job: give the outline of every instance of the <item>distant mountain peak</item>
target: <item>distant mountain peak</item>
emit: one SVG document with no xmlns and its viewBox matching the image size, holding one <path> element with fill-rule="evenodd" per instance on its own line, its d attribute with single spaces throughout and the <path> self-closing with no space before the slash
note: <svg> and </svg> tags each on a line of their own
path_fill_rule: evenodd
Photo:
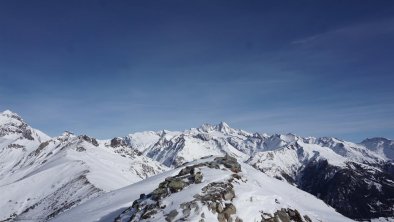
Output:
<svg viewBox="0 0 394 222">
<path fill-rule="evenodd" d="M 76 135 L 72 132 L 68 131 L 64 131 L 62 135 L 63 136 L 69 136 Z"/>
<path fill-rule="evenodd" d="M 216 127 L 218 131 L 224 132 L 228 132 L 233 130 L 227 123 L 222 121 L 222 122 L 219 123 Z"/>
<path fill-rule="evenodd" d="M 230 128 L 230 127 L 226 122 L 222 121 L 218 124 L 218 127 L 221 127 Z"/>
<path fill-rule="evenodd" d="M 7 109 L 7 110 L 4 111 L 0 113 L 0 116 L 11 118 L 16 119 L 22 121 L 22 118 L 16 113 L 12 112 L 12 111 Z"/>
<path fill-rule="evenodd" d="M 10 110 L 6 109 L 8 110 L 3 111 L 2 114 L 9 115 L 16 114 L 14 113 Z"/>
<path fill-rule="evenodd" d="M 236 130 L 230 127 L 227 123 L 222 121 L 218 124 L 215 125 L 207 123 L 203 124 L 202 126 L 197 129 L 199 129 L 205 132 L 218 131 L 218 132 L 227 133 L 234 133 Z"/>
</svg>

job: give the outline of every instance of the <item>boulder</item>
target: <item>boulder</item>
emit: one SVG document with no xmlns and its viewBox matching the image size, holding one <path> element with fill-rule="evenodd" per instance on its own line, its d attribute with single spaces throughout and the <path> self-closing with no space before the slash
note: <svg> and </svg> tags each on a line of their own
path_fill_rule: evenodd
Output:
<svg viewBox="0 0 394 222">
<path fill-rule="evenodd" d="M 236 207 L 231 203 L 227 203 L 225 204 L 225 208 L 223 212 L 223 213 L 226 219 L 229 220 L 229 217 L 230 219 L 231 215 L 236 214 Z"/>
<path fill-rule="evenodd" d="M 231 188 L 230 190 L 226 190 L 224 194 L 223 195 L 223 199 L 226 200 L 232 200 L 235 196 L 235 194 L 233 190 Z"/>
<path fill-rule="evenodd" d="M 168 215 L 167 213 L 165 220 L 168 222 L 169 222 L 173 221 L 178 214 L 179 213 L 175 210 L 172 210 Z"/>
<path fill-rule="evenodd" d="M 168 187 L 172 192 L 177 192 L 181 190 L 188 185 L 187 184 L 187 183 L 180 179 L 174 179 L 169 182 Z"/>
<path fill-rule="evenodd" d="M 203 178 L 203 176 L 201 172 L 198 172 L 194 174 L 193 178 L 195 183 L 201 183 Z"/>
</svg>

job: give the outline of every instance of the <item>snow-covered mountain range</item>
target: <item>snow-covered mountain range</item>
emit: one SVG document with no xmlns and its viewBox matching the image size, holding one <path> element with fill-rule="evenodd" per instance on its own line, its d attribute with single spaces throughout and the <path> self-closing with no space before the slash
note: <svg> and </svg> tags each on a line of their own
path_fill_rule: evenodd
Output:
<svg viewBox="0 0 394 222">
<path fill-rule="evenodd" d="M 328 137 L 319 138 L 309 137 L 305 138 L 290 134 L 278 134 L 270 135 L 234 129 L 223 122 L 217 125 L 205 124 L 198 128 L 182 131 L 139 132 L 107 140 L 100 140 L 84 135 L 77 135 L 67 132 L 60 136 L 52 138 L 40 131 L 31 127 L 18 115 L 10 111 L 3 111 L 0 116 L 0 221 L 149 221 L 343 221 L 394 218 L 394 141 L 384 138 L 369 138 L 359 144 Z"/>
</svg>

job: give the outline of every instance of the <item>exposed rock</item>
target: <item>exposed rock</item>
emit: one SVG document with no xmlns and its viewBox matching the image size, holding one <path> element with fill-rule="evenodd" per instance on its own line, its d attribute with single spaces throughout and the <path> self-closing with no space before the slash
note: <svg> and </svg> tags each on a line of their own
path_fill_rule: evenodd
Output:
<svg viewBox="0 0 394 222">
<path fill-rule="evenodd" d="M 198 172 L 194 174 L 194 182 L 197 183 L 201 183 L 203 178 L 203 176 L 201 172 Z"/>
<path fill-rule="evenodd" d="M 241 172 L 241 167 L 239 163 L 238 163 L 236 158 L 232 157 L 227 154 L 223 157 L 219 157 L 215 158 L 215 160 L 218 164 L 222 164 L 227 168 L 228 168 L 232 171 L 236 173 Z"/>
<path fill-rule="evenodd" d="M 217 203 L 216 211 L 219 213 L 222 213 L 224 209 L 223 205 L 221 203 Z"/>
<path fill-rule="evenodd" d="M 194 168 L 196 167 L 192 166 L 187 166 L 181 170 L 178 174 L 178 176 L 184 176 L 182 175 L 193 174 L 194 172 Z"/>
<path fill-rule="evenodd" d="M 167 190 L 167 188 L 159 188 L 161 187 L 157 188 L 151 193 L 152 199 L 157 200 L 161 199 L 167 196 L 170 193 Z"/>
<path fill-rule="evenodd" d="M 231 203 L 226 203 L 225 206 L 225 210 L 224 208 L 223 214 L 224 214 L 226 219 L 228 220 L 229 219 L 231 215 L 236 214 L 236 210 L 235 206 Z"/>
<path fill-rule="evenodd" d="M 29 140 L 34 140 L 34 138 L 32 136 L 32 131 L 30 129 L 27 129 L 23 130 L 23 134 L 22 132 L 23 137 L 24 137 Z"/>
<path fill-rule="evenodd" d="M 196 183 L 200 183 L 203 176 L 201 172 L 196 172 L 195 168 L 203 165 L 195 165 L 190 167 L 186 167 L 180 171 L 177 175 L 173 177 L 169 177 L 159 184 L 158 188 L 157 188 L 147 195 L 141 194 L 139 199 L 134 201 L 132 206 L 124 211 L 117 217 L 115 221 L 121 221 L 121 218 L 128 217 L 130 218 L 130 221 L 139 221 L 140 219 L 149 218 L 156 212 L 161 210 L 166 207 L 160 204 L 160 200 L 168 196 L 172 193 L 178 192 L 191 184 Z M 191 213 L 191 209 L 198 209 L 198 205 L 194 202 L 188 202 L 181 205 L 183 217 L 184 218 L 188 217 Z M 165 217 L 167 221 L 172 221 L 178 213 L 177 211 L 173 211 Z"/>
<path fill-rule="evenodd" d="M 49 145 L 49 141 L 48 141 L 41 143 L 37 149 L 29 154 L 29 156 L 34 156 L 32 155 L 37 156 L 38 156 L 45 147 Z"/>
<path fill-rule="evenodd" d="M 212 139 L 212 137 L 208 134 L 204 133 L 200 133 L 195 136 L 195 137 L 204 141 L 208 141 Z"/>
<path fill-rule="evenodd" d="M 178 214 L 179 213 L 175 210 L 172 210 L 167 216 L 166 214 L 166 218 L 165 218 L 167 222 L 172 222 Z"/>
<path fill-rule="evenodd" d="M 309 216 L 305 215 L 303 216 L 306 222 L 312 222 L 312 221 Z"/>
<path fill-rule="evenodd" d="M 13 148 L 16 149 L 22 149 L 26 147 L 24 146 L 19 144 L 15 144 L 14 143 L 10 144 L 6 147 L 11 149 Z"/>
<path fill-rule="evenodd" d="M 151 218 L 153 214 L 163 210 L 167 207 L 161 204 L 163 199 L 174 193 L 181 191 L 191 184 L 197 184 L 202 182 L 203 175 L 199 168 L 206 167 L 212 167 L 220 169 L 221 165 L 233 172 L 237 172 L 241 170 L 240 166 L 236 159 L 229 156 L 221 158 L 216 158 L 212 161 L 196 164 L 192 166 L 185 166 L 176 176 L 168 177 L 159 184 L 157 188 L 147 195 L 141 194 L 139 199 L 135 200 L 132 206 L 124 211 L 117 218 L 120 222 L 122 218 L 130 218 L 130 221 L 139 221 L 145 218 Z M 242 178 L 238 175 L 237 177 L 234 173 L 229 180 L 222 182 L 212 182 L 202 188 L 202 193 L 194 195 L 194 199 L 192 201 L 181 203 L 179 207 L 182 211 L 172 211 L 166 215 L 166 221 L 172 221 L 176 219 L 178 221 L 187 221 L 190 216 L 194 213 L 199 213 L 199 209 L 201 204 L 209 208 L 212 212 L 216 214 L 219 221 L 228 222 L 232 222 L 235 220 L 239 222 L 243 221 L 231 216 L 236 213 L 236 207 L 231 203 L 227 203 L 235 197 L 235 193 L 231 182 L 236 178 Z M 204 221 L 205 215 L 201 214 L 201 218 L 199 220 Z"/>
<path fill-rule="evenodd" d="M 169 182 L 168 187 L 172 192 L 177 192 L 181 190 L 188 185 L 187 183 L 180 179 L 174 179 Z"/>
<path fill-rule="evenodd" d="M 273 216 L 269 214 L 265 213 L 262 214 L 262 222 L 279 222 L 277 221 L 286 222 L 304 222 L 304 218 L 306 222 L 308 220 L 304 217 L 307 217 L 310 221 L 310 218 L 306 216 L 302 217 L 297 210 L 288 209 L 282 208 L 282 209 L 275 212 Z"/>
<path fill-rule="evenodd" d="M 122 146 L 126 146 L 126 145 L 125 141 L 118 137 L 113 138 L 110 142 L 110 146 L 115 148 L 118 147 Z"/>
<path fill-rule="evenodd" d="M 235 196 L 235 194 L 233 190 L 232 189 L 230 190 L 226 190 L 226 191 L 223 196 L 223 199 L 226 200 L 232 200 Z"/>
<path fill-rule="evenodd" d="M 96 139 L 94 138 L 92 138 L 86 135 L 81 135 L 83 136 L 79 136 L 79 138 L 85 141 L 90 143 L 95 146 L 98 146 L 99 145 Z"/>
<path fill-rule="evenodd" d="M 218 221 L 221 222 L 227 222 L 226 218 L 225 218 L 224 214 L 220 213 L 219 213 L 217 217 Z"/>
<path fill-rule="evenodd" d="M 87 150 L 83 147 L 78 147 L 77 146 L 76 151 L 81 152 L 85 151 Z"/>
</svg>

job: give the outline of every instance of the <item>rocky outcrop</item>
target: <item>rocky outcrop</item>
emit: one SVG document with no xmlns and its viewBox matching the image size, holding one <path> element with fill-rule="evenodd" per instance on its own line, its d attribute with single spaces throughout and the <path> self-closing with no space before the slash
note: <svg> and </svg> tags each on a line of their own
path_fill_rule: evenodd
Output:
<svg viewBox="0 0 394 222">
<path fill-rule="evenodd" d="M 115 219 L 116 222 L 127 221 L 138 221 L 151 218 L 151 216 L 163 211 L 166 207 L 161 200 L 173 194 L 181 191 L 192 184 L 198 184 L 203 182 L 204 175 L 200 170 L 204 167 L 216 169 L 223 167 L 228 170 L 234 172 L 233 176 L 228 181 L 222 182 L 212 182 L 202 188 L 202 192 L 193 196 L 194 200 L 183 203 L 179 206 L 180 210 L 173 210 L 164 215 L 167 221 L 182 220 L 187 220 L 191 213 L 199 212 L 200 205 L 206 206 L 217 215 L 218 221 L 223 222 L 231 221 L 235 219 L 240 222 L 240 218 L 232 217 L 236 212 L 236 207 L 230 202 L 235 197 L 232 182 L 241 178 L 236 173 L 241 172 L 241 167 L 234 157 L 227 156 L 214 158 L 214 160 L 201 163 L 190 166 L 186 166 L 175 176 L 167 178 L 159 184 L 157 188 L 147 195 L 141 194 L 139 199 L 134 201 L 131 207 L 127 209 Z M 203 214 L 200 221 L 204 221 Z"/>
<path fill-rule="evenodd" d="M 12 143 L 8 145 L 7 148 L 12 149 L 24 149 L 25 151 L 25 146 L 18 144 L 16 144 Z"/>
<path fill-rule="evenodd" d="M 233 221 L 232 215 L 235 215 L 237 211 L 235 206 L 231 202 L 235 196 L 235 193 L 233 187 L 232 182 L 235 177 L 233 176 L 230 180 L 223 182 L 214 182 L 209 184 L 202 189 L 202 193 L 194 196 L 196 201 L 202 202 L 202 205 L 208 206 L 208 207 L 212 213 L 217 214 L 217 218 L 219 222 Z M 236 221 L 242 221 L 237 217 L 235 216 Z"/>
<path fill-rule="evenodd" d="M 189 166 L 183 169 L 175 176 L 166 178 L 165 181 L 161 182 L 157 188 L 147 195 L 141 194 L 139 199 L 133 202 L 133 205 L 122 213 L 122 214 L 114 220 L 118 222 L 125 221 L 125 218 L 129 218 L 128 221 L 138 221 L 142 219 L 148 219 L 151 215 L 156 213 L 165 206 L 162 206 L 161 200 L 166 197 L 174 193 L 178 192 L 182 190 L 186 187 L 192 184 L 197 184 L 202 182 L 203 177 L 202 173 L 197 169 L 203 165 L 199 165 Z M 170 212 L 166 217 L 168 222 L 173 220 L 171 218 L 175 217 L 179 213 L 175 212 Z"/>
<path fill-rule="evenodd" d="M 272 215 L 268 213 L 262 213 L 262 222 L 308 222 L 312 222 L 312 221 L 307 215 L 301 216 L 301 214 L 296 210 L 291 209 L 287 208 L 288 209 L 283 208 L 277 211 Z"/>
<path fill-rule="evenodd" d="M 90 143 L 95 146 L 97 146 L 95 147 L 99 146 L 98 141 L 94 138 L 92 138 L 86 135 L 80 135 L 82 136 L 78 136 L 78 138 Z"/>
<path fill-rule="evenodd" d="M 222 164 L 226 167 L 228 168 L 235 173 L 241 172 L 241 167 L 239 163 L 238 163 L 236 158 L 232 157 L 227 154 L 223 157 L 219 157 L 215 158 L 215 160 L 218 164 Z"/>
<path fill-rule="evenodd" d="M 114 148 L 123 146 L 127 146 L 127 144 L 122 138 L 117 137 L 113 138 L 110 142 L 110 146 Z"/>
</svg>

